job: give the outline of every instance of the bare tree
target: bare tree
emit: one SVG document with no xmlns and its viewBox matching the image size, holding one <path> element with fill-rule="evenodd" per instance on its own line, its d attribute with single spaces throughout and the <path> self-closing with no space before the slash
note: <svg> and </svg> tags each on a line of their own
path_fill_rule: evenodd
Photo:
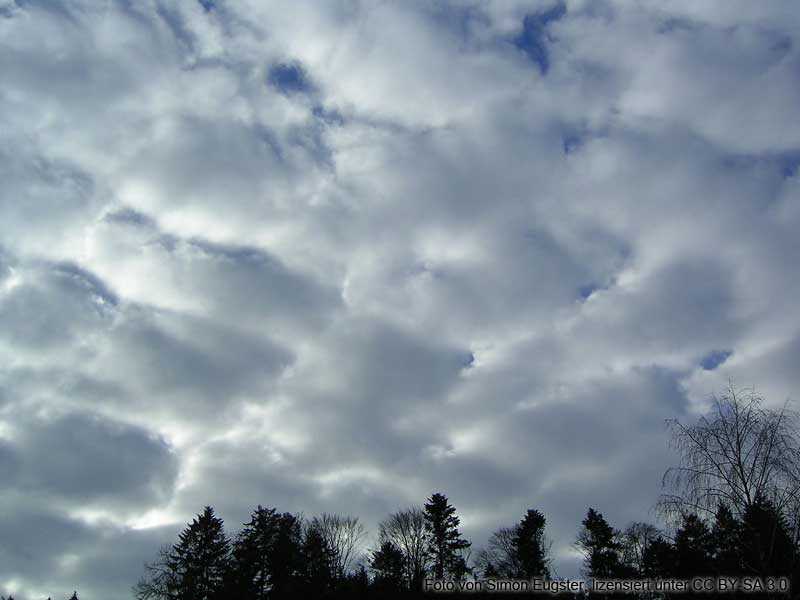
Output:
<svg viewBox="0 0 800 600">
<path fill-rule="evenodd" d="M 157 559 L 150 563 L 145 564 L 145 574 L 133 588 L 134 596 L 137 600 L 170 600 L 178 597 L 178 574 L 170 564 L 170 557 L 171 547 L 167 545 L 161 548 Z"/>
<path fill-rule="evenodd" d="M 366 530 L 357 517 L 337 515 L 337 514 L 324 513 L 310 521 L 309 527 L 317 531 L 330 551 L 333 570 L 336 577 L 340 578 L 349 572 L 358 550 L 360 544 L 366 535 Z"/>
<path fill-rule="evenodd" d="M 402 551 L 405 561 L 405 574 L 406 584 L 410 589 L 420 583 L 425 573 L 429 563 L 425 530 L 425 520 L 424 511 L 419 507 L 411 507 L 392 514 L 379 524 L 379 543 L 390 542 Z"/>
<path fill-rule="evenodd" d="M 485 575 L 508 577 L 514 577 L 522 570 L 515 544 L 515 540 L 518 534 L 518 526 L 512 527 L 503 527 L 495 531 L 488 540 L 487 545 L 478 552 L 476 558 L 476 567 Z"/>
<path fill-rule="evenodd" d="M 635 574 L 643 575 L 645 571 L 645 557 L 650 545 L 662 535 L 661 531 L 652 524 L 643 522 L 632 522 L 620 535 L 620 542 L 622 550 L 622 557 L 624 564 L 628 566 Z"/>
<path fill-rule="evenodd" d="M 800 450 L 798 446 L 796 414 L 785 406 L 778 410 L 765 407 L 763 398 L 752 389 L 738 389 L 731 383 L 722 396 L 713 395 L 711 411 L 692 425 L 686 425 L 676 420 L 669 421 L 673 447 L 681 454 L 681 465 L 665 471 L 662 484 L 671 491 L 663 494 L 659 503 L 661 509 L 671 518 L 689 511 L 712 517 L 720 503 L 724 503 L 739 517 L 759 499 L 768 499 L 780 512 L 789 511 L 800 501 Z"/>
</svg>

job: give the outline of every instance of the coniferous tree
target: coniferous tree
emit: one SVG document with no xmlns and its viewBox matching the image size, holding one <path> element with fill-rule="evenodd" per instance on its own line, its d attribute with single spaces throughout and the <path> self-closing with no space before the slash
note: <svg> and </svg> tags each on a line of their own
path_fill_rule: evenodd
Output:
<svg viewBox="0 0 800 600">
<path fill-rule="evenodd" d="M 214 600 L 221 597 L 230 561 L 230 543 L 224 531 L 222 520 L 215 516 L 213 508 L 208 505 L 179 536 L 178 542 L 172 548 L 167 559 L 167 567 L 175 576 L 176 589 L 173 597 L 177 600 Z"/>
<path fill-rule="evenodd" d="M 432 572 L 435 578 L 443 578 L 445 574 L 458 578 L 462 577 L 468 571 L 463 552 L 471 546 L 470 542 L 463 538 L 458 528 L 460 520 L 456 513 L 456 509 L 450 505 L 446 496 L 440 493 L 433 493 L 424 507 L 427 539 L 427 548 L 432 560 Z"/>
<path fill-rule="evenodd" d="M 244 525 L 233 545 L 232 560 L 228 593 L 239 597 L 260 600 L 277 597 L 287 587 L 287 583 L 298 571 L 300 563 L 300 547 L 299 524 L 294 516 L 288 513 L 281 514 L 272 508 L 265 508 L 259 505 L 251 516 L 251 520 Z"/>
<path fill-rule="evenodd" d="M 525 516 L 517 526 L 513 540 L 513 548 L 516 554 L 519 570 L 516 576 L 526 578 L 538 576 L 549 577 L 549 572 L 546 542 L 544 535 L 544 529 L 546 520 L 543 514 L 536 510 L 528 510 Z"/>
<path fill-rule="evenodd" d="M 713 556 L 714 570 L 717 575 L 730 575 L 742 573 L 741 550 L 742 535 L 741 524 L 734 516 L 726 504 L 721 503 L 716 512 L 711 534 L 713 546 Z"/>
<path fill-rule="evenodd" d="M 713 539 L 709 528 L 699 516 L 693 513 L 689 513 L 684 516 L 682 524 L 675 534 L 675 576 L 687 578 L 698 575 L 707 575 L 712 572 L 714 549 Z"/>
<path fill-rule="evenodd" d="M 303 536 L 301 518 L 290 513 L 286 512 L 280 515 L 277 524 L 277 533 L 274 543 L 271 562 L 273 589 L 273 597 L 279 597 L 288 594 L 297 589 L 302 574 L 304 557 L 302 552 Z"/>
<path fill-rule="evenodd" d="M 658 578 L 665 579 L 675 576 L 675 550 L 673 545 L 662 536 L 658 536 L 647 545 L 643 552 L 642 559 L 642 576 L 649 578 Z"/>
<path fill-rule="evenodd" d="M 275 510 L 264 508 L 260 504 L 251 515 L 251 520 L 244 525 L 233 544 L 229 591 L 243 597 L 250 597 L 260 600 L 267 598 L 272 586 L 270 560 L 274 542 L 275 528 Z"/>
<path fill-rule="evenodd" d="M 335 573 L 332 552 L 321 532 L 310 525 L 305 532 L 302 548 L 302 556 L 304 568 L 304 579 L 303 583 L 304 593 L 307 597 L 322 597 L 332 591 L 335 583 Z"/>
<path fill-rule="evenodd" d="M 404 554 L 395 544 L 388 540 L 383 542 L 378 550 L 374 551 L 370 563 L 370 567 L 374 573 L 374 580 L 376 588 L 382 592 L 393 592 L 402 590 L 404 587 L 406 571 L 406 562 Z"/>
<path fill-rule="evenodd" d="M 579 534 L 577 541 L 577 546 L 584 556 L 584 572 L 591 577 L 601 578 L 618 577 L 623 570 L 620 556 L 621 546 L 618 540 L 618 532 L 610 526 L 601 513 L 589 508 L 586 518 L 582 521 L 583 528 Z"/>
<path fill-rule="evenodd" d="M 797 548 L 793 543 L 785 518 L 768 499 L 759 497 L 746 509 L 742 517 L 741 528 L 742 540 L 740 545 L 742 553 L 742 566 L 751 573 L 764 577 L 771 576 L 790 576 L 796 563 Z"/>
<path fill-rule="evenodd" d="M 674 538 L 674 564 L 671 576 L 681 579 L 690 579 L 697 576 L 708 576 L 713 575 L 714 567 L 714 542 L 711 531 L 706 523 L 696 513 L 688 513 L 683 516 L 680 527 L 676 530 Z M 693 593 L 672 594 L 675 600 L 687 599 L 695 597 Z"/>
</svg>

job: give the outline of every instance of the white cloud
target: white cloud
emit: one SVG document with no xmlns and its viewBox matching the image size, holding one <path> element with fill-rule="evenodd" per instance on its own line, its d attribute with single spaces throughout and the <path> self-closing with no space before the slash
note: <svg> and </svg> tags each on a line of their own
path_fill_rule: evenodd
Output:
<svg viewBox="0 0 800 600">
<path fill-rule="evenodd" d="M 554 2 L 215 2 L 210 11 L 192 2 L 0 3 L 0 176 L 0 473 L 2 514 L 13 515 L 0 534 L 0 590 L 22 598 L 77 589 L 85 600 L 126 598 L 143 562 L 205 503 L 215 504 L 233 528 L 259 502 L 287 510 L 356 512 L 372 525 L 388 512 L 444 490 L 463 514 L 465 528 L 479 546 L 492 528 L 514 522 L 531 506 L 546 512 L 563 574 L 577 571 L 569 546 L 589 503 L 598 506 L 619 526 L 646 517 L 659 491 L 660 473 L 673 459 L 665 445 L 663 418 L 689 414 L 730 377 L 760 387 L 774 403 L 796 394 L 800 325 L 795 311 L 800 152 L 797 13 L 790 2 L 567 2 L 562 15 Z M 731 353 L 714 371 L 700 367 L 711 351 Z"/>
</svg>

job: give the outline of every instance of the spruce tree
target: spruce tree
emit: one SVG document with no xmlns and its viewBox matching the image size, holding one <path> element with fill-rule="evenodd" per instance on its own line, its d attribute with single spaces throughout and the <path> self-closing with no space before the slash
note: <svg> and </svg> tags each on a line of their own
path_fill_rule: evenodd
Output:
<svg viewBox="0 0 800 600">
<path fill-rule="evenodd" d="M 675 577 L 675 550 L 673 545 L 662 536 L 658 536 L 644 549 L 642 559 L 642 575 L 647 578 L 659 578 L 663 579 Z"/>
<path fill-rule="evenodd" d="M 298 578 L 301 573 L 303 564 L 302 545 L 302 518 L 286 512 L 280 516 L 278 523 L 278 530 L 273 551 L 272 564 L 273 590 L 277 593 L 285 590 L 288 592 L 296 588 Z"/>
<path fill-rule="evenodd" d="M 528 510 L 526 514 L 517 527 L 512 543 L 520 570 L 517 576 L 527 578 L 538 576 L 549 577 L 547 550 L 545 546 L 544 529 L 546 520 L 543 514 L 536 510 Z"/>
<path fill-rule="evenodd" d="M 302 557 L 304 568 L 304 595 L 311 597 L 321 597 L 332 590 L 335 582 L 334 563 L 331 550 L 327 544 L 323 535 L 315 527 L 308 527 L 305 533 L 302 549 Z"/>
<path fill-rule="evenodd" d="M 689 513 L 684 515 L 680 527 L 676 530 L 674 538 L 674 559 L 673 576 L 682 579 L 690 579 L 697 576 L 713 575 L 714 543 L 711 531 L 704 521 L 697 514 Z M 673 594 L 674 600 L 680 600 L 694 598 L 696 594 L 690 593 Z"/>
<path fill-rule="evenodd" d="M 370 562 L 370 566 L 375 575 L 375 586 L 383 592 L 402 590 L 406 571 L 405 558 L 403 552 L 395 545 L 390 541 L 384 541 L 379 549 L 373 552 Z"/>
<path fill-rule="evenodd" d="M 445 574 L 458 578 L 462 577 L 468 570 L 462 552 L 471 546 L 470 542 L 462 538 L 458 528 L 460 520 L 456 513 L 456 509 L 450 505 L 446 496 L 439 493 L 433 493 L 424 507 L 425 525 L 427 540 L 427 548 L 432 560 L 432 571 L 435 578 L 443 578 Z"/>
<path fill-rule="evenodd" d="M 714 545 L 711 532 L 703 520 L 697 515 L 692 512 L 684 516 L 682 524 L 675 534 L 675 576 L 688 578 L 700 574 L 709 574 L 712 570 L 714 550 Z"/>
<path fill-rule="evenodd" d="M 178 542 L 172 547 L 167 560 L 167 566 L 176 576 L 175 580 L 177 588 L 173 597 L 177 600 L 215 600 L 221 597 L 230 561 L 230 543 L 224 531 L 222 520 L 215 516 L 213 508 L 208 505 L 179 536 Z"/>
<path fill-rule="evenodd" d="M 714 570 L 717 575 L 728 575 L 742 573 L 741 547 L 742 537 L 741 524 L 734 516 L 726 504 L 721 503 L 715 514 L 715 518 L 711 533 L 711 537 L 713 545 L 713 556 Z"/>
<path fill-rule="evenodd" d="M 231 582 L 227 592 L 239 597 L 260 600 L 276 596 L 288 587 L 290 582 L 300 568 L 300 525 L 295 516 L 288 513 L 281 514 L 272 508 L 265 508 L 259 505 L 251 515 L 251 520 L 245 524 L 234 542 L 232 554 Z"/>
<path fill-rule="evenodd" d="M 583 528 L 579 534 L 577 542 L 577 546 L 584 555 L 584 569 L 587 575 L 594 578 L 606 578 L 620 576 L 622 569 L 622 564 L 620 558 L 620 545 L 617 531 L 610 526 L 601 513 L 589 508 L 586 518 L 582 522 Z"/>
<path fill-rule="evenodd" d="M 790 576 L 797 561 L 797 549 L 793 543 L 785 517 L 778 511 L 770 501 L 759 496 L 745 511 L 742 517 L 741 528 L 742 540 L 740 546 L 742 550 L 742 566 L 749 572 L 763 577 L 772 576 Z"/>
</svg>

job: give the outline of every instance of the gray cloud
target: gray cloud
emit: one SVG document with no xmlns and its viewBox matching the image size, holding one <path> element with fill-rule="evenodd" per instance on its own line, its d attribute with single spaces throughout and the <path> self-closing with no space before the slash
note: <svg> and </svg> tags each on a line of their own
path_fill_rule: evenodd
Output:
<svg viewBox="0 0 800 600">
<path fill-rule="evenodd" d="M 79 506 L 96 505 L 113 509 L 137 510 L 140 505 L 162 502 L 172 494 L 178 470 L 178 461 L 165 442 L 154 438 L 147 431 L 90 415 L 69 414 L 61 417 L 24 420 L 17 417 L 10 450 L 14 472 L 8 481 L 12 488 L 20 488 L 21 493 L 45 496 L 53 500 L 62 500 Z"/>
</svg>

